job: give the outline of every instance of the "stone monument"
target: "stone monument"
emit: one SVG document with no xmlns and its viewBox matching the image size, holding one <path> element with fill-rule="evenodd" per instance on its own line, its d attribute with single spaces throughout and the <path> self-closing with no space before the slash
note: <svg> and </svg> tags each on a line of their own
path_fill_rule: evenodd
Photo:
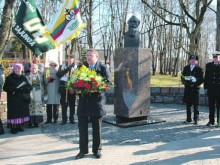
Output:
<svg viewBox="0 0 220 165">
<path fill-rule="evenodd" d="M 141 22 L 133 15 L 128 21 L 129 29 L 125 34 L 124 39 L 124 48 L 120 48 L 116 49 L 114 63 L 115 73 L 115 77 L 114 82 L 115 80 L 114 101 L 114 113 L 116 116 L 116 123 L 121 123 L 134 121 L 138 121 L 146 119 L 149 115 L 150 111 L 150 75 L 151 57 L 151 53 L 150 49 L 139 48 L 140 41 L 139 37 L 140 33 L 137 28 Z"/>
<path fill-rule="evenodd" d="M 134 47 L 138 48 L 140 44 L 140 32 L 138 31 L 138 27 L 140 23 L 140 21 L 137 17 L 133 15 L 128 21 L 127 24 L 128 22 L 128 30 L 129 31 L 125 32 L 124 37 L 124 46 L 125 48 L 130 47 Z"/>
</svg>

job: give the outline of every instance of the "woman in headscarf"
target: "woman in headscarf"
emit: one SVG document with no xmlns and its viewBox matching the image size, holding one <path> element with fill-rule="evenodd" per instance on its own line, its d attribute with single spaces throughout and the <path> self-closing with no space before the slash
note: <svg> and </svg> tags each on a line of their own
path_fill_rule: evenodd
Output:
<svg viewBox="0 0 220 165">
<path fill-rule="evenodd" d="M 31 92 L 31 102 L 29 107 L 30 109 L 30 117 L 29 128 L 35 127 L 39 127 L 39 123 L 42 123 L 43 121 L 43 106 L 42 99 L 44 95 L 44 90 L 43 79 L 42 75 L 38 70 L 38 65 L 36 64 L 31 64 L 31 66 L 30 71 L 31 71 L 29 76 L 27 76 L 27 78 L 29 82 L 33 87 L 33 89 Z"/>
<path fill-rule="evenodd" d="M 23 94 L 30 94 L 31 91 L 33 87 L 30 85 L 27 79 L 22 73 L 23 69 L 23 65 L 19 63 L 15 63 L 13 67 L 13 72 L 7 77 L 6 78 L 3 88 L 7 93 L 7 123 L 10 129 L 12 134 L 16 134 L 18 132 L 22 132 L 25 130 L 21 127 L 30 120 L 29 107 L 29 101 L 24 101 Z"/>
</svg>

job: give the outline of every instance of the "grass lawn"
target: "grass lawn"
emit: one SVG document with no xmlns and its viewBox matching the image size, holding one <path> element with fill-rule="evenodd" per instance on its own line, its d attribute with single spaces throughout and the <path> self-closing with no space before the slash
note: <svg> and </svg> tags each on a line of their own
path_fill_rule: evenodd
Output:
<svg viewBox="0 0 220 165">
<path fill-rule="evenodd" d="M 178 77 L 173 77 L 170 75 L 161 75 L 158 73 L 157 72 L 155 76 L 153 76 L 151 75 L 150 79 L 150 83 L 151 87 L 183 87 L 183 86 L 180 79 L 180 73 Z M 114 82 L 114 72 L 111 72 L 112 79 Z"/>
<path fill-rule="evenodd" d="M 152 76 L 151 74 L 151 81 L 150 79 L 151 87 L 181 87 L 183 86 L 180 79 L 180 75 L 177 77 L 173 77 L 170 75 L 161 75 L 157 73 L 155 76 Z"/>
</svg>

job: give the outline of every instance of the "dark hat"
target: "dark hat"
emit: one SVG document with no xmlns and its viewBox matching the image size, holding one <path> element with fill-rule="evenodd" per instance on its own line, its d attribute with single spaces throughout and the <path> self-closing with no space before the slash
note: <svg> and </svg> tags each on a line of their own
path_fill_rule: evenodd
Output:
<svg viewBox="0 0 220 165">
<path fill-rule="evenodd" d="M 220 51 L 215 51 L 212 53 L 214 59 L 216 57 L 219 55 L 220 55 Z"/>
<path fill-rule="evenodd" d="M 189 60 L 194 59 L 194 60 L 198 60 L 198 56 L 196 55 L 190 55 Z"/>
</svg>

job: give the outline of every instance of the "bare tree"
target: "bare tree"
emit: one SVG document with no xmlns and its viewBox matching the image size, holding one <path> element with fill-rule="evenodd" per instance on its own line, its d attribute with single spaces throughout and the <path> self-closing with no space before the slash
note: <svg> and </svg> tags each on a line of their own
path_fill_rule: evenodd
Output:
<svg viewBox="0 0 220 165">
<path fill-rule="evenodd" d="M 219 52 L 220 48 L 220 1 L 218 0 L 217 1 L 217 13 L 216 22 L 217 26 L 216 33 L 216 50 L 218 50 Z"/>
<path fill-rule="evenodd" d="M 156 15 L 167 23 L 171 25 L 180 26 L 184 27 L 188 35 L 190 41 L 188 50 L 186 51 L 190 54 L 197 54 L 199 47 L 199 42 L 201 35 L 201 25 L 203 21 L 204 16 L 207 9 L 213 0 L 196 0 L 198 1 L 190 0 L 186 1 L 182 0 L 179 0 L 180 13 L 173 13 L 169 10 L 163 7 L 162 3 L 163 4 L 166 0 L 158 0 L 156 5 L 152 6 L 150 5 L 148 0 L 141 0 L 144 4 L 148 6 L 150 10 L 156 14 Z M 171 21 L 167 18 L 169 17 L 163 17 L 163 15 L 161 15 L 161 11 L 171 14 L 174 16 Z M 182 18 L 180 19 L 177 18 Z"/>
<path fill-rule="evenodd" d="M 13 5 L 15 1 L 13 0 L 6 0 L 5 3 L 3 10 L 3 13 L 1 18 L 0 31 L 1 40 L 0 41 L 0 59 L 2 58 L 4 51 L 5 45 L 7 44 L 10 34 L 10 30 L 12 26 L 12 13 Z"/>
</svg>

